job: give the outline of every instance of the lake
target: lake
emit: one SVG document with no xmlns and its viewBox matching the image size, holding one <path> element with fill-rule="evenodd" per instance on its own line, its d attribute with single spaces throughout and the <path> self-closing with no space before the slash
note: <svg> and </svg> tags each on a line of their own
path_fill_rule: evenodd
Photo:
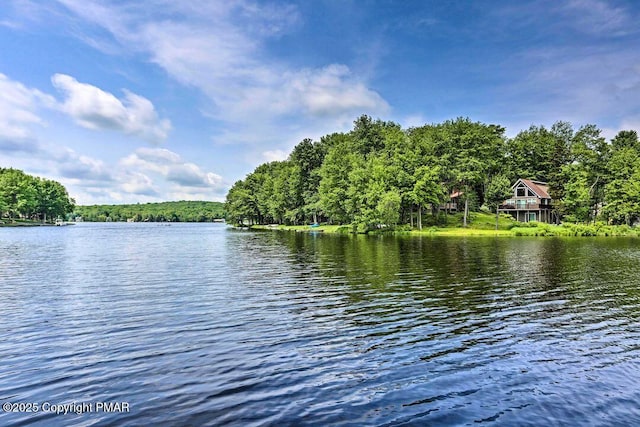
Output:
<svg viewBox="0 0 640 427">
<path fill-rule="evenodd" d="M 640 421 L 640 240 L 628 238 L 461 238 L 344 236 L 300 233 L 235 231 L 219 224 L 83 223 L 68 227 L 0 228 L 0 401 L 21 412 L 0 412 L 0 425 L 250 425 L 634 425 Z"/>
</svg>

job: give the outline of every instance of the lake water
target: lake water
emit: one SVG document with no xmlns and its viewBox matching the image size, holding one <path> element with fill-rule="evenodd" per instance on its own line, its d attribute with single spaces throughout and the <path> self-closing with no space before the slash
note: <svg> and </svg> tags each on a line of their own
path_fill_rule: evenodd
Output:
<svg viewBox="0 0 640 427">
<path fill-rule="evenodd" d="M 339 236 L 295 233 L 234 231 L 221 224 L 82 224 L 70 227 L 0 228 L 0 402 L 39 404 L 37 413 L 0 413 L 0 425 L 354 425 L 639 425 L 640 417 L 640 239 L 444 238 Z M 80 413 L 54 414 L 65 404 L 87 404 Z M 124 404 L 112 411 L 97 410 L 100 402 Z"/>
</svg>

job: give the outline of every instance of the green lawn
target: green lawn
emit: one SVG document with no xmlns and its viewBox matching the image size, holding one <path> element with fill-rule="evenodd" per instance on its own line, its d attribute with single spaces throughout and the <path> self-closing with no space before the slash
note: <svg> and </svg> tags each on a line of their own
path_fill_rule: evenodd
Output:
<svg viewBox="0 0 640 427">
<path fill-rule="evenodd" d="M 29 226 L 33 226 L 52 225 L 51 223 L 43 224 L 42 221 L 37 221 L 20 219 L 16 219 L 12 220 L 8 218 L 2 218 L 0 221 L 0 227 L 16 227 Z"/>
<path fill-rule="evenodd" d="M 498 231 L 495 227 L 495 214 L 480 212 L 474 212 L 470 214 L 467 228 L 462 226 L 463 221 L 461 213 L 443 215 L 437 220 L 431 217 L 425 217 L 422 231 L 415 228 L 411 229 L 407 226 L 399 227 L 395 230 L 389 230 L 375 231 L 379 233 L 442 236 L 578 236 L 640 236 L 640 229 L 626 226 L 610 226 L 603 223 L 589 224 L 569 224 L 555 225 L 535 222 L 527 223 L 516 222 L 510 215 L 500 215 Z M 352 229 L 350 225 L 328 225 L 324 224 L 317 227 L 312 227 L 308 225 L 291 226 L 279 225 L 268 225 L 253 226 L 252 229 L 273 230 L 281 230 L 301 232 L 350 233 Z"/>
</svg>

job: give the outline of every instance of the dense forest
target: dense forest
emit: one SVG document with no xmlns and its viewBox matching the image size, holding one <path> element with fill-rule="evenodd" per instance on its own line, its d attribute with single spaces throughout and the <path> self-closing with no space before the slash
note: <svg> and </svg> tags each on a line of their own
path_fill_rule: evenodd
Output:
<svg viewBox="0 0 640 427">
<path fill-rule="evenodd" d="M 587 124 L 576 129 L 568 122 L 558 121 L 550 127 L 532 126 L 511 138 L 505 137 L 505 127 L 477 122 L 463 118 L 406 129 L 393 122 L 379 120 L 363 115 L 356 120 L 351 132 L 326 135 L 318 141 L 305 139 L 293 149 L 287 160 L 262 164 L 242 180 L 236 182 L 227 194 L 225 207 L 228 221 L 247 224 L 300 224 L 320 222 L 351 224 L 354 230 L 364 232 L 377 228 L 404 224 L 421 228 L 424 216 L 437 220 L 447 214 L 442 205 L 457 191 L 464 211 L 463 220 L 466 226 L 469 210 L 494 210 L 508 197 L 511 184 L 519 177 L 548 182 L 555 217 L 560 221 L 580 223 L 600 221 L 612 224 L 632 224 L 640 219 L 640 144 L 636 131 L 621 131 L 609 142 L 595 125 Z"/>
<path fill-rule="evenodd" d="M 29 175 L 20 170 L 9 168 L 0 168 L 0 219 L 5 218 L 12 220 L 18 218 L 36 220 L 45 222 L 54 220 L 58 217 L 64 217 L 74 209 L 74 200 L 70 198 L 65 187 L 61 184 L 55 181 Z"/>
<path fill-rule="evenodd" d="M 220 202 L 190 201 L 180 201 L 176 202 L 170 202 L 135 204 L 78 206 L 74 211 L 86 221 L 130 221 L 159 222 L 210 222 L 224 217 L 224 205 Z"/>
</svg>

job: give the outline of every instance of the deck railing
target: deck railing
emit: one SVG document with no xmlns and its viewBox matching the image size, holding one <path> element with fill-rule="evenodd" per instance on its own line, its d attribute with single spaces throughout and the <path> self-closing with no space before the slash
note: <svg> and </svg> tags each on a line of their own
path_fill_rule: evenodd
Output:
<svg viewBox="0 0 640 427">
<path fill-rule="evenodd" d="M 531 203 L 518 203 L 516 204 L 503 204 L 499 206 L 499 210 L 541 210 L 550 209 L 553 207 L 549 204 Z"/>
</svg>

